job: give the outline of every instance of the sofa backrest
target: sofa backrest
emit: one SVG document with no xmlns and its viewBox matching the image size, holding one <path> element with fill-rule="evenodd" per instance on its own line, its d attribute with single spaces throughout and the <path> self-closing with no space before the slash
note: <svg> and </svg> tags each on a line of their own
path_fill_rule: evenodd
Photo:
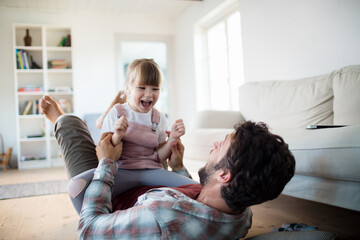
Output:
<svg viewBox="0 0 360 240">
<path fill-rule="evenodd" d="M 246 83 L 239 88 L 239 109 L 241 113 L 246 120 L 261 121 L 266 122 L 272 129 L 295 128 L 303 128 L 310 124 L 333 124 L 333 99 L 332 80 L 333 74 L 326 74 L 319 76 L 311 77 L 294 80 L 251 82 Z"/>
<path fill-rule="evenodd" d="M 335 72 L 333 81 L 334 101 L 334 124 L 343 124 L 347 125 L 360 124 L 360 65 L 354 65 L 345 67 Z"/>
</svg>

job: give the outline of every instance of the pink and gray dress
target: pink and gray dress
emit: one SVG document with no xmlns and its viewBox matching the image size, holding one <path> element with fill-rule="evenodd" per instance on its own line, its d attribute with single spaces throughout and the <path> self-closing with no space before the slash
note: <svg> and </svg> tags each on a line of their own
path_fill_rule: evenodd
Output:
<svg viewBox="0 0 360 240">
<path fill-rule="evenodd" d="M 115 105 L 109 112 L 104 121 L 102 128 L 102 133 L 109 132 L 114 132 L 114 124 L 116 120 L 122 116 L 126 116 L 129 125 L 123 140 L 123 151 L 119 160 L 117 161 L 119 168 L 114 180 L 113 198 L 124 192 L 138 186 L 157 186 L 159 185 L 171 187 L 177 187 L 182 185 L 198 183 L 191 179 L 176 173 L 165 170 L 159 162 L 156 149 L 160 144 L 165 142 L 167 137 L 166 133 L 167 125 L 165 116 L 154 108 L 147 113 L 138 113 L 131 109 L 127 103 Z M 69 183 L 69 192 L 70 198 L 77 212 L 80 213 L 85 190 L 92 180 L 95 169 L 91 169 L 72 178 Z"/>
</svg>

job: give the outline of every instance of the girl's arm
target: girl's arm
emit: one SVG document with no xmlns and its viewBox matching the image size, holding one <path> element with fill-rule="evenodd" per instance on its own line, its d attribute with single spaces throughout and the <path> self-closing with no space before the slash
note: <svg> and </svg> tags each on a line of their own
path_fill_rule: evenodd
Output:
<svg viewBox="0 0 360 240">
<path fill-rule="evenodd" d="M 179 120 L 176 120 L 172 127 L 168 140 L 162 144 L 159 145 L 157 149 L 159 162 L 162 163 L 168 159 L 170 157 L 171 153 L 171 143 L 173 142 L 177 142 L 179 138 L 185 134 L 185 127 L 182 119 L 177 119 Z"/>
</svg>

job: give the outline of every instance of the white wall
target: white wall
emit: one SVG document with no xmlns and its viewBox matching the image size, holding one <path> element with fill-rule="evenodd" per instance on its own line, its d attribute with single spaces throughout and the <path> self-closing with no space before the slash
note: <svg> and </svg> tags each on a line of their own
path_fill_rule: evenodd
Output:
<svg viewBox="0 0 360 240">
<path fill-rule="evenodd" d="M 360 64 L 360 0 L 355 0 L 238 0 L 241 18 L 245 81 L 257 81 L 277 79 L 293 79 L 326 73 L 344 66 L 354 64 Z M 183 117 L 187 124 L 196 110 L 196 75 L 194 61 L 194 25 L 211 11 L 223 3 L 223 0 L 207 0 L 184 11 L 177 21 L 176 38 L 176 63 L 177 95 L 181 102 L 177 107 L 178 115 Z"/>
<path fill-rule="evenodd" d="M 225 0 L 207 0 L 193 5 L 185 10 L 178 18 L 177 21 L 175 40 L 176 51 L 175 60 L 176 84 L 175 89 L 177 89 L 176 93 L 176 97 L 179 99 L 175 115 L 184 119 L 186 126 L 188 126 L 194 113 L 196 112 L 196 77 L 194 55 L 194 25 L 217 7 L 222 4 Z"/>
<path fill-rule="evenodd" d="M 242 28 L 245 81 L 253 81 L 273 79 L 291 79 L 326 73 L 344 66 L 354 64 L 360 64 L 360 0 L 272 0 L 239 0 Z"/>
<path fill-rule="evenodd" d="M 194 59 L 194 25 L 210 12 L 223 3 L 225 0 L 208 0 L 196 3 L 184 11 L 178 18 L 176 23 L 170 20 L 129 16 L 110 16 L 98 14 L 58 13 L 0 9 L 0 132 L 4 135 L 7 147 L 16 146 L 15 129 L 15 116 L 13 72 L 12 23 L 30 23 L 68 25 L 72 27 L 73 33 L 74 58 L 73 60 L 75 85 L 75 110 L 77 114 L 102 111 L 115 94 L 115 58 L 114 39 L 116 33 L 171 35 L 175 37 L 175 81 L 170 82 L 172 90 L 170 102 L 178 104 L 171 107 L 173 118 L 183 117 L 187 126 L 196 110 L 196 77 Z M 245 81 L 276 79 L 291 79 L 325 73 L 349 64 L 360 64 L 360 0 L 235 0 L 239 2 L 242 21 L 242 28 Z"/>
<path fill-rule="evenodd" d="M 108 105 L 115 95 L 116 90 L 115 51 L 115 35 L 119 33 L 124 34 L 160 35 L 173 36 L 175 23 L 168 19 L 149 18 L 138 16 L 120 16 L 100 14 L 78 13 L 65 13 L 34 11 L 14 10 L 4 9 L 0 8 L 0 111 L 1 115 L 0 120 L 0 131 L 3 135 L 5 140 L 5 149 L 11 146 L 14 148 L 13 161 L 15 166 L 17 152 L 16 143 L 15 95 L 14 84 L 13 67 L 12 23 L 51 24 L 68 26 L 72 27 L 73 65 L 75 113 L 80 116 L 86 113 L 93 113 L 102 112 Z"/>
</svg>

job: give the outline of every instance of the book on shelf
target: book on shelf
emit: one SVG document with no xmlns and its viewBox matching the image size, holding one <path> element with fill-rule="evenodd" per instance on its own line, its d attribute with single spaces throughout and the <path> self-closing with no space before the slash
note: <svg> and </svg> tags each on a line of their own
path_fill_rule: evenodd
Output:
<svg viewBox="0 0 360 240">
<path fill-rule="evenodd" d="M 24 51 L 23 56 L 24 54 L 25 65 L 25 69 L 30 69 L 28 57 L 28 55 L 26 51 Z"/>
<path fill-rule="evenodd" d="M 45 90 L 43 89 L 45 88 L 34 85 L 26 85 L 28 86 L 20 87 L 18 88 L 18 92 L 42 92 Z"/>
<path fill-rule="evenodd" d="M 58 46 L 61 47 L 71 47 L 71 36 L 69 33 L 67 36 L 62 38 L 59 43 Z"/>
<path fill-rule="evenodd" d="M 63 59 L 58 59 L 60 60 L 52 60 L 48 61 L 48 68 L 51 69 L 67 69 L 68 67 L 68 63 L 67 61 Z"/>
<path fill-rule="evenodd" d="M 35 99 L 37 100 L 32 100 L 26 101 L 24 105 L 23 110 L 20 110 L 21 115 L 31 115 L 29 114 L 36 115 L 41 114 L 40 108 L 39 106 L 41 99 Z"/>
<path fill-rule="evenodd" d="M 31 107 L 33 103 L 33 101 L 27 101 L 24 109 L 22 113 L 22 115 L 28 115 L 30 111 Z"/>
<path fill-rule="evenodd" d="M 25 161 L 38 160 L 46 160 L 46 159 L 45 155 L 37 154 L 33 154 L 35 155 L 25 155 L 21 156 L 21 161 Z"/>
<path fill-rule="evenodd" d="M 16 55 L 17 69 L 41 69 L 41 67 L 33 61 L 32 55 L 30 54 L 26 51 L 20 49 L 16 49 Z"/>
<path fill-rule="evenodd" d="M 20 53 L 23 65 L 23 69 L 27 69 L 26 63 L 25 60 L 25 56 L 24 51 L 20 50 Z"/>
<path fill-rule="evenodd" d="M 19 62 L 19 66 L 20 68 L 18 69 L 24 69 L 23 61 L 21 55 L 21 50 L 16 49 L 16 55 L 17 59 Z"/>
</svg>

